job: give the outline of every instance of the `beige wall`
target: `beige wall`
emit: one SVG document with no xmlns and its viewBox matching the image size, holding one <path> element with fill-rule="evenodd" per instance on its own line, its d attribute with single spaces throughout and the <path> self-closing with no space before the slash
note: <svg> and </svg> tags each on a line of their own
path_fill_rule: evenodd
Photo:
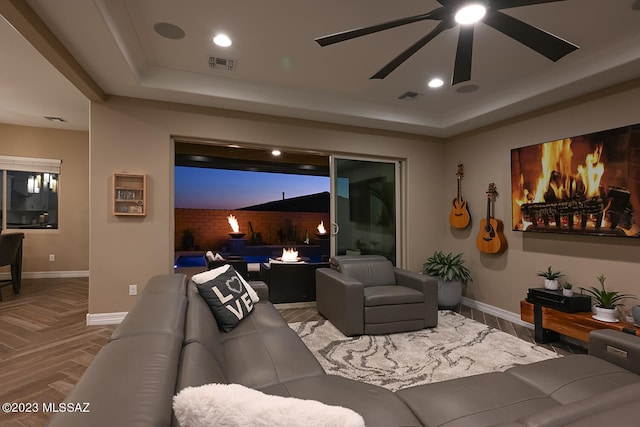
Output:
<svg viewBox="0 0 640 427">
<path fill-rule="evenodd" d="M 112 97 L 106 103 L 93 103 L 91 109 L 90 172 L 90 247 L 90 285 L 89 310 L 90 314 L 127 311 L 136 300 L 126 293 L 131 282 L 143 286 L 151 275 L 171 272 L 173 259 L 173 157 L 171 137 L 215 139 L 229 143 L 343 154 L 377 155 L 406 160 L 406 242 L 405 266 L 419 272 L 426 257 L 441 245 L 444 231 L 438 219 L 444 197 L 441 187 L 444 147 L 439 139 L 314 123 L 189 106 Z M 112 216 L 109 202 L 111 175 L 116 171 L 148 174 L 148 214 L 146 218 L 126 218 Z"/>
<path fill-rule="evenodd" d="M 453 199 L 456 191 L 454 175 L 457 162 L 464 162 L 463 196 L 468 200 L 472 217 L 472 229 L 462 231 L 451 229 L 446 222 L 448 209 L 441 209 L 439 221 L 446 236 L 445 243 L 449 251 L 464 252 L 475 281 L 466 290 L 468 297 L 515 313 L 519 313 L 519 301 L 525 297 L 527 288 L 543 286 L 540 278 L 534 274 L 550 265 L 564 272 L 569 280 L 577 286 L 598 286 L 596 278 L 601 272 L 606 276 L 608 289 L 640 294 L 640 246 L 638 241 L 609 237 L 528 234 L 511 231 L 511 208 L 510 149 L 622 126 L 640 122 L 638 103 L 640 88 L 631 88 L 625 91 L 543 114 L 522 121 L 472 135 L 456 138 L 446 144 L 444 166 L 450 178 L 446 180 L 446 194 Z M 480 219 L 486 215 L 486 192 L 489 182 L 495 182 L 501 196 L 496 201 L 496 217 L 503 221 L 509 248 L 503 255 L 482 254 L 475 248 L 475 239 L 478 232 Z"/>
<path fill-rule="evenodd" d="M 87 132 L 28 127 L 0 124 L 0 155 L 60 159 L 62 160 L 59 189 L 60 224 L 58 230 L 24 230 L 25 236 L 23 259 L 23 269 L 24 273 L 45 272 L 86 272 L 89 268 L 89 236 L 88 167 L 89 136 Z M 49 262 L 49 254 L 55 254 L 55 262 Z"/>
<path fill-rule="evenodd" d="M 510 149 L 546 141 L 640 122 L 640 113 L 635 106 L 640 89 L 627 90 L 473 134 L 453 138 L 445 144 L 436 139 L 336 126 L 173 104 L 157 103 L 115 97 L 105 103 L 92 105 L 90 165 L 91 171 L 91 202 L 90 313 L 126 311 L 136 300 L 126 294 L 128 283 L 144 284 L 151 275 L 170 272 L 173 255 L 173 159 L 171 137 L 202 138 L 249 145 L 320 151 L 324 153 L 377 155 L 406 159 L 405 213 L 406 241 L 405 267 L 418 272 L 426 257 L 438 249 L 464 253 L 474 278 L 466 292 L 467 297 L 515 313 L 519 313 L 519 301 L 525 296 L 527 288 L 542 285 L 535 273 L 549 265 L 566 273 L 568 279 L 580 286 L 596 285 L 596 275 L 605 273 L 609 288 L 640 295 L 640 284 L 634 279 L 640 275 L 640 248 L 635 240 L 582 236 L 525 234 L 510 231 Z M 149 214 L 145 219 L 117 218 L 110 214 L 110 176 L 115 171 L 146 173 L 149 177 Z M 486 190 L 489 182 L 495 182 L 501 195 L 496 204 L 496 217 L 503 220 L 509 249 L 502 255 L 483 255 L 474 247 L 479 224 L 486 210 Z M 471 209 L 472 226 L 464 231 L 449 227 L 448 216 L 456 190 L 455 172 L 458 161 L 466 164 L 462 192 Z"/>
</svg>

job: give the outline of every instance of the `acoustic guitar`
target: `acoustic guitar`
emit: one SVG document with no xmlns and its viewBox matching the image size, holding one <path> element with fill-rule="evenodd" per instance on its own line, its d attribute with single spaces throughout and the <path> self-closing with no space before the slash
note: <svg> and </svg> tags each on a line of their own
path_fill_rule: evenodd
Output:
<svg viewBox="0 0 640 427">
<path fill-rule="evenodd" d="M 476 245 L 481 252 L 492 254 L 500 253 L 507 249 L 507 244 L 506 239 L 503 233 L 503 222 L 491 216 L 491 203 L 496 195 L 497 191 L 494 183 L 490 183 L 487 193 L 487 209 L 486 218 L 481 219 L 480 230 L 476 239 Z"/>
<path fill-rule="evenodd" d="M 459 163 L 456 175 L 457 177 L 457 196 L 452 203 L 453 206 L 449 217 L 450 225 L 455 228 L 460 229 L 466 228 L 470 222 L 470 216 L 467 204 L 468 203 L 461 198 L 461 182 L 464 172 L 463 164 Z"/>
</svg>

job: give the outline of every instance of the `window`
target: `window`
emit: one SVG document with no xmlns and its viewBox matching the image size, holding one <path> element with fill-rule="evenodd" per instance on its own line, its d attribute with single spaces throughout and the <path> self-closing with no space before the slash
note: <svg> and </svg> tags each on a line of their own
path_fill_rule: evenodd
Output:
<svg viewBox="0 0 640 427">
<path fill-rule="evenodd" d="M 0 195 L 2 202 L 2 209 L 0 213 L 0 227 L 8 229 L 57 229 L 59 221 L 58 208 L 58 191 L 61 160 L 1 156 L 0 157 L 0 169 L 2 180 Z"/>
</svg>

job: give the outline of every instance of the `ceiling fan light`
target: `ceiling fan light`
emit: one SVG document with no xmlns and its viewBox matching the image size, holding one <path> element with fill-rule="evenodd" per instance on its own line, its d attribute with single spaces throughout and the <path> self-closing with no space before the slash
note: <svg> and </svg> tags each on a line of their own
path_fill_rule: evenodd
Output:
<svg viewBox="0 0 640 427">
<path fill-rule="evenodd" d="M 457 11 L 455 15 L 455 21 L 461 25 L 465 25 L 472 24 L 482 19 L 486 13 L 486 8 L 484 5 L 477 3 L 472 3 L 464 6 Z"/>
</svg>

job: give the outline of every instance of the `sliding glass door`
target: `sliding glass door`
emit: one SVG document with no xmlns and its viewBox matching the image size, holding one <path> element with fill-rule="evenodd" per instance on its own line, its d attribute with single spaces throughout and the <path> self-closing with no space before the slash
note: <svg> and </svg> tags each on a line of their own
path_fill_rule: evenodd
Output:
<svg viewBox="0 0 640 427">
<path fill-rule="evenodd" d="M 387 257 L 395 265 L 400 265 L 401 256 L 400 189 L 400 163 L 396 161 L 385 161 L 362 158 L 351 158 L 331 156 L 331 216 L 333 224 L 332 237 L 332 255 L 359 254 L 378 254 Z"/>
</svg>

